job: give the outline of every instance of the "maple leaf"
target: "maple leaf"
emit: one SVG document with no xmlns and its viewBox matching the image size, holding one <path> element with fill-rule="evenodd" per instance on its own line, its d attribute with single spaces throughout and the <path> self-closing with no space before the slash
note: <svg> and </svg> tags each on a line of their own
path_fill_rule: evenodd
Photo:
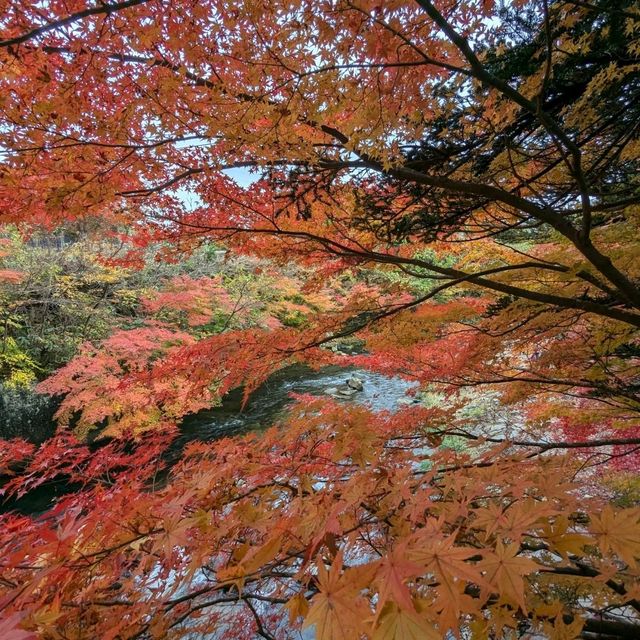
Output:
<svg viewBox="0 0 640 640">
<path fill-rule="evenodd" d="M 461 612 L 467 603 L 468 597 L 463 594 L 467 582 L 481 586 L 488 585 L 478 568 L 466 561 L 478 555 L 476 549 L 455 546 L 455 533 L 447 538 L 438 538 L 433 535 L 422 535 L 417 538 L 418 545 L 414 544 L 409 556 L 413 562 L 423 567 L 426 572 L 434 574 L 439 583 L 436 588 L 438 592 L 437 606 L 441 614 L 440 621 L 442 628 L 456 628 L 460 617 Z"/>
<path fill-rule="evenodd" d="M 552 640 L 574 640 L 579 637 L 584 626 L 584 620 L 577 618 L 568 623 L 565 623 L 562 615 L 558 615 L 555 619 L 553 625 L 546 623 L 543 626 L 546 635 Z"/>
<path fill-rule="evenodd" d="M 478 569 L 473 565 L 466 561 L 478 555 L 477 550 L 469 547 L 455 546 L 455 534 L 446 538 L 436 539 L 419 536 L 415 541 L 409 554 L 409 558 L 425 570 L 434 574 L 443 581 L 443 585 L 451 589 L 452 593 L 456 590 L 453 585 L 456 580 L 464 580 L 479 585 L 486 585 L 486 581 Z"/>
<path fill-rule="evenodd" d="M 279 532 L 262 544 L 256 547 L 242 559 L 241 564 L 246 573 L 251 573 L 270 561 L 278 554 L 284 545 L 283 540 Z"/>
<path fill-rule="evenodd" d="M 380 615 L 385 604 L 389 601 L 394 602 L 400 609 L 411 612 L 415 612 L 415 607 L 409 590 L 405 583 L 409 578 L 416 577 L 422 573 L 422 567 L 408 559 L 406 545 L 397 545 L 379 561 L 375 579 L 379 586 L 377 609 Z"/>
<path fill-rule="evenodd" d="M 309 610 L 309 604 L 303 593 L 299 593 L 294 596 L 285 604 L 285 608 L 289 611 L 289 621 L 292 625 L 296 623 L 300 617 L 304 619 L 307 615 Z"/>
<path fill-rule="evenodd" d="M 605 555 L 610 550 L 617 554 L 631 567 L 637 567 L 636 558 L 640 557 L 640 512 L 637 508 L 620 510 L 616 512 L 607 504 L 600 514 L 595 513 L 591 514 L 590 530 L 595 534 L 599 547 Z"/>
<path fill-rule="evenodd" d="M 371 612 L 365 600 L 359 595 L 357 586 L 354 586 L 342 572 L 342 553 L 338 552 L 328 572 L 322 563 L 318 564 L 317 580 L 319 589 L 319 593 L 312 598 L 309 610 L 304 621 L 304 627 L 315 625 L 315 633 L 318 640 L 355 640 L 368 630 L 368 624 L 364 621 L 369 618 Z"/>
<path fill-rule="evenodd" d="M 487 532 L 487 539 L 496 532 L 514 541 L 519 541 L 532 527 L 538 521 L 545 516 L 552 514 L 556 511 L 551 507 L 531 499 L 524 499 L 513 504 L 507 509 L 492 503 L 486 507 L 475 511 L 478 525 Z"/>
<path fill-rule="evenodd" d="M 441 635 L 431 623 L 415 612 L 410 612 L 405 609 L 402 609 L 392 603 L 387 603 L 382 610 L 378 624 L 374 630 L 372 640 L 441 640 Z"/>
<path fill-rule="evenodd" d="M 519 550 L 519 544 L 513 543 L 506 546 L 499 540 L 494 551 L 484 551 L 482 560 L 478 564 L 485 572 L 486 580 L 493 585 L 495 591 L 499 594 L 501 599 L 519 606 L 523 611 L 527 610 L 525 600 L 525 586 L 522 577 L 540 569 L 538 564 L 529 558 L 518 556 Z"/>
<path fill-rule="evenodd" d="M 581 555 L 585 546 L 592 543 L 593 539 L 585 534 L 568 532 L 569 524 L 569 519 L 565 516 L 560 516 L 552 523 L 547 523 L 544 528 L 544 537 L 547 541 L 552 549 L 559 552 L 567 560 L 568 554 Z"/>
</svg>

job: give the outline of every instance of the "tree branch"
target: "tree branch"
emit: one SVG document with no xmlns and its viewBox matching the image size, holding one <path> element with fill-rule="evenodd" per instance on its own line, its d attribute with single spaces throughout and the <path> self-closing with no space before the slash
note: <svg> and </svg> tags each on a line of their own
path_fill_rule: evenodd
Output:
<svg viewBox="0 0 640 640">
<path fill-rule="evenodd" d="M 126 0 L 122 2 L 112 4 L 102 3 L 95 7 L 76 12 L 64 18 L 59 19 L 33 29 L 19 36 L 0 41 L 0 47 L 6 47 L 18 45 L 52 31 L 79 21 L 87 17 L 101 14 L 108 15 L 125 9 L 131 7 L 149 2 L 151 0 Z"/>
</svg>

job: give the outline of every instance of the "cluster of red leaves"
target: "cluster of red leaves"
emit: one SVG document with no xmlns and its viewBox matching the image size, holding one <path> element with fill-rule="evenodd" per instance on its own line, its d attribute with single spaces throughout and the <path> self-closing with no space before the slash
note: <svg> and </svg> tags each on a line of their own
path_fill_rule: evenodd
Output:
<svg viewBox="0 0 640 640">
<path fill-rule="evenodd" d="M 154 379 L 151 374 L 159 359 L 182 353 L 183 348 L 195 344 L 195 340 L 188 334 L 160 326 L 148 326 L 143 328 L 116 332 L 97 349 L 91 344 L 85 345 L 78 356 L 39 386 L 44 393 L 67 393 L 65 399 L 57 414 L 60 421 L 67 424 L 79 413 L 79 419 L 76 426 L 79 433 L 85 434 L 94 425 L 110 420 L 118 420 L 118 431 L 136 430 L 141 431 L 152 426 L 162 428 L 170 424 L 169 418 L 175 416 L 171 401 L 178 396 L 186 403 L 185 412 L 205 407 L 212 402 L 212 395 L 203 391 L 197 395 L 190 395 L 192 388 L 187 377 L 177 374 L 171 379 Z M 164 407 L 164 414 L 157 408 L 161 403 Z"/>
<path fill-rule="evenodd" d="M 223 287 L 220 278 L 204 277 L 195 279 L 188 276 L 178 276 L 171 279 L 162 290 L 152 294 L 142 301 L 147 313 L 153 314 L 163 311 L 167 311 L 171 313 L 180 312 L 185 313 L 188 325 L 192 327 L 205 324 L 213 318 L 215 309 L 229 313 L 233 311 L 233 301 L 227 290 Z"/>
<path fill-rule="evenodd" d="M 130 432 L 139 434 L 147 430 L 164 430 L 185 415 L 215 405 L 226 391 L 244 384 L 247 395 L 267 378 L 269 374 L 301 356 L 294 352 L 300 336 L 292 330 L 283 329 L 273 332 L 251 330 L 235 331 L 216 335 L 197 341 L 188 334 L 160 326 L 150 326 L 143 328 L 116 332 L 98 348 L 88 344 L 78 356 L 38 386 L 42 392 L 65 395 L 57 414 L 58 421 L 66 425 L 73 424 L 77 433 L 84 435 L 97 424 L 106 424 L 103 435 L 115 435 Z"/>
<path fill-rule="evenodd" d="M 571 442 L 586 442 L 611 439 L 623 440 L 628 439 L 630 444 L 616 444 L 606 447 L 586 447 L 580 450 L 578 454 L 589 466 L 597 465 L 602 472 L 627 472 L 636 473 L 640 472 L 640 446 L 634 442 L 640 438 L 640 426 L 630 426 L 623 429 L 612 427 L 610 421 L 596 425 L 592 422 L 579 421 L 566 415 L 554 421 L 555 431 L 560 440 Z"/>
<path fill-rule="evenodd" d="M 0 489 L 0 495 L 12 498 L 19 498 L 39 487 L 60 479 L 72 486 L 90 487 L 97 482 L 108 485 L 122 475 L 130 474 L 134 470 L 143 477 L 161 472 L 163 465 L 160 455 L 176 435 L 173 428 L 161 434 L 156 434 L 152 443 L 147 442 L 143 448 L 126 437 L 107 442 L 103 439 L 97 456 L 96 449 L 63 428 L 54 436 L 38 447 L 19 439 L 2 442 L 4 467 L 0 470 L 8 478 Z"/>
<path fill-rule="evenodd" d="M 278 312 L 307 311 L 310 316 L 304 331 L 284 327 L 279 323 L 272 330 L 255 328 L 229 330 L 200 338 L 179 327 L 180 323 L 161 315 L 166 307 L 169 314 L 184 313 L 190 328 L 210 320 L 218 309 L 232 315 L 241 307 L 215 277 L 194 279 L 181 277 L 170 281 L 166 287 L 145 301 L 146 311 L 151 314 L 144 327 L 117 331 L 99 345 L 85 344 L 77 356 L 38 386 L 41 392 L 64 396 L 56 417 L 63 426 L 73 424 L 76 433 L 84 436 L 98 424 L 105 435 L 166 429 L 187 414 L 215 405 L 226 392 L 235 387 L 245 386 L 245 398 L 275 371 L 289 364 L 303 361 L 315 367 L 327 364 L 336 359 L 331 352 L 316 347 L 360 313 L 383 311 L 406 303 L 402 293 L 382 295 L 377 286 L 357 286 L 347 293 L 338 293 L 332 301 L 324 291 L 307 294 L 304 305 L 295 302 L 300 296 L 291 296 L 297 282 L 283 277 L 274 289 L 278 293 L 273 302 L 268 303 L 262 317 Z"/>
<path fill-rule="evenodd" d="M 560 633 L 570 614 L 577 630 L 588 623 L 588 610 L 549 595 L 568 586 L 593 595 L 608 606 L 620 606 L 637 596 L 633 583 L 640 546 L 637 510 L 603 511 L 579 498 L 567 480 L 572 462 L 559 456 L 537 460 L 505 456 L 486 447 L 460 455 L 447 450 L 433 451 L 428 425 L 443 418 L 442 410 L 406 410 L 394 415 L 381 415 L 303 397 L 286 422 L 261 435 L 189 445 L 167 479 L 160 483 L 155 458 L 166 443 L 110 443 L 97 455 L 64 433 L 32 454 L 16 443 L 15 457 L 28 456 L 23 470 L 5 487 L 10 497 L 28 484 L 62 474 L 84 488 L 60 499 L 54 508 L 39 516 L 5 515 L 2 520 L 2 581 L 0 595 L 6 621 L 33 637 L 97 637 L 101 638 L 180 637 L 202 632 L 250 639 L 260 627 L 276 638 L 290 638 L 301 625 L 314 625 L 318 639 L 369 637 L 435 639 L 469 626 L 484 634 L 499 633 L 528 621 L 530 628 Z"/>
</svg>

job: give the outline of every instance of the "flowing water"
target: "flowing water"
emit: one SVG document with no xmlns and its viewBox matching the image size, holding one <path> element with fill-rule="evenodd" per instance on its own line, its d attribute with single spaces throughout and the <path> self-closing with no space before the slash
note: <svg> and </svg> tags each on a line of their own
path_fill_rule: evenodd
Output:
<svg viewBox="0 0 640 640">
<path fill-rule="evenodd" d="M 391 377 L 365 370 L 332 366 L 316 371 L 302 365 L 294 365 L 274 374 L 251 395 L 246 405 L 242 408 L 242 390 L 236 389 L 225 396 L 221 406 L 200 412 L 185 419 L 181 429 L 180 443 L 193 439 L 208 440 L 268 428 L 292 401 L 291 394 L 309 394 L 328 397 L 327 392 L 343 385 L 353 374 L 363 382 L 363 390 L 354 394 L 352 398 L 342 401 L 367 405 L 375 411 L 393 411 L 409 400 L 408 392 L 417 384 L 398 377 Z"/>
<path fill-rule="evenodd" d="M 327 391 L 343 385 L 353 374 L 362 381 L 363 389 L 342 402 L 365 404 L 375 411 L 395 411 L 403 404 L 411 402 L 409 392 L 416 383 L 363 370 L 333 366 L 316 371 L 302 365 L 294 365 L 277 372 L 252 393 L 244 407 L 242 403 L 243 389 L 235 389 L 225 396 L 220 406 L 187 417 L 181 426 L 180 433 L 165 455 L 170 464 L 178 460 L 185 443 L 194 440 L 207 441 L 265 429 L 271 426 L 293 401 L 291 394 L 310 394 L 328 398 Z M 76 489 L 63 476 L 29 492 L 19 499 L 11 498 L 0 502 L 0 512 L 14 510 L 24 513 L 41 513 L 50 507 L 56 498 Z M 99 449 L 99 437 L 94 445 Z"/>
</svg>

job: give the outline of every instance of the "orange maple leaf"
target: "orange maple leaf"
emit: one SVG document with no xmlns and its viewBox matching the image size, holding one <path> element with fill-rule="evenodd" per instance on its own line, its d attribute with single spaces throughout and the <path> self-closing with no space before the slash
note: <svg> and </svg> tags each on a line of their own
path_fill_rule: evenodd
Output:
<svg viewBox="0 0 640 640">
<path fill-rule="evenodd" d="M 526 612 L 526 606 L 524 594 L 524 582 L 522 577 L 535 571 L 540 567 L 530 558 L 518 557 L 519 547 L 516 543 L 505 546 L 502 542 L 498 541 L 495 552 L 489 551 L 483 553 L 483 558 L 478 564 L 486 573 L 486 578 L 494 587 L 502 599 L 517 605 Z"/>
<path fill-rule="evenodd" d="M 631 509 L 626 509 L 616 512 L 607 504 L 601 514 L 591 514 L 591 531 L 596 535 L 600 549 L 605 554 L 611 549 L 630 566 L 634 568 L 637 566 L 636 558 L 640 557 L 640 512 L 637 508 Z"/>
<path fill-rule="evenodd" d="M 371 611 L 365 600 L 359 594 L 358 585 L 350 581 L 347 574 L 341 573 L 342 567 L 342 552 L 338 552 L 331 567 L 328 572 L 322 563 L 318 564 L 317 580 L 320 591 L 313 597 L 309 611 L 304 622 L 304 628 L 315 624 L 315 632 L 317 640 L 352 640 L 359 637 L 368 631 L 369 626 L 365 621 L 370 617 Z"/>
<path fill-rule="evenodd" d="M 395 547 L 379 562 L 376 574 L 376 581 L 379 586 L 378 603 L 377 609 L 379 616 L 385 604 L 390 601 L 394 602 L 403 611 L 415 612 L 415 607 L 409 590 L 405 583 L 410 578 L 420 575 L 423 571 L 421 567 L 407 558 L 406 545 L 402 544 Z"/>
<path fill-rule="evenodd" d="M 429 621 L 425 619 L 417 613 L 412 613 L 402 609 L 391 603 L 387 603 L 383 609 L 379 624 L 373 633 L 372 640 L 441 640 L 441 635 Z"/>
</svg>

